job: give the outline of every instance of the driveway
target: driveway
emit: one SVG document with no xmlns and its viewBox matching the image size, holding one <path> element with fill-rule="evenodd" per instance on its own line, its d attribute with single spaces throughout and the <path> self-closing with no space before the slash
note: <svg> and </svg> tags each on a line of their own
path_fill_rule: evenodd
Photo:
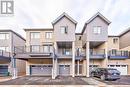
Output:
<svg viewBox="0 0 130 87">
<path fill-rule="evenodd" d="M 83 80 L 79 77 L 69 77 L 59 76 L 54 80 L 50 78 L 52 77 L 47 77 L 43 76 L 45 77 L 41 76 L 23 76 L 25 77 L 20 77 L 16 79 L 6 81 L 0 82 L 0 85 L 88 85 L 88 83 Z"/>
<path fill-rule="evenodd" d="M 7 81 L 7 80 L 11 80 L 12 77 L 10 76 L 6 76 L 8 77 L 0 77 L 0 82 Z"/>
<path fill-rule="evenodd" d="M 107 84 L 108 85 L 130 85 L 130 75 L 126 75 L 128 76 L 121 76 L 121 78 L 115 81 L 102 81 L 101 79 L 94 77 L 94 79 L 95 79 L 102 82 Z"/>
</svg>

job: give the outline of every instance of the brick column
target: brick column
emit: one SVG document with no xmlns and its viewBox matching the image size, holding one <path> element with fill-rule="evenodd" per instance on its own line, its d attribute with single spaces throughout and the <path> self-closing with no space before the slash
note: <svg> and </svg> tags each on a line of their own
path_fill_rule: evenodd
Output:
<svg viewBox="0 0 130 87">
<path fill-rule="evenodd" d="M 105 55 L 105 59 L 103 61 L 102 66 L 103 68 L 107 68 L 108 66 L 108 42 L 105 42 L 105 52 L 104 50 Z"/>
</svg>

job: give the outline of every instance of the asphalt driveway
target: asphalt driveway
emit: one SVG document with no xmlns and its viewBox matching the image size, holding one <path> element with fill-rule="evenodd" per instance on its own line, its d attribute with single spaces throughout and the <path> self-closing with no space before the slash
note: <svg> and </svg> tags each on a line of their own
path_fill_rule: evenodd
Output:
<svg viewBox="0 0 130 87">
<path fill-rule="evenodd" d="M 35 76 L 23 76 L 25 77 L 20 77 L 16 79 L 6 81 L 0 82 L 0 85 L 88 85 L 88 83 L 83 80 L 79 77 L 73 77 L 75 78 L 71 77 L 67 77 L 59 76 L 54 80 L 50 78 L 52 77 Z"/>
<path fill-rule="evenodd" d="M 110 81 L 106 80 L 108 81 L 102 81 L 101 79 L 94 77 L 94 79 L 95 79 L 102 82 L 107 84 L 108 85 L 130 85 L 130 75 L 126 75 L 128 76 L 121 76 L 121 78 L 115 81 L 109 80 Z"/>
</svg>

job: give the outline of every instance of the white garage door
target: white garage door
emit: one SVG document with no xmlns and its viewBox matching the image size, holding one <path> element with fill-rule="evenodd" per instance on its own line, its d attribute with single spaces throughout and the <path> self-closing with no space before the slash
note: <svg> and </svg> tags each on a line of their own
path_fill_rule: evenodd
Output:
<svg viewBox="0 0 130 87">
<path fill-rule="evenodd" d="M 51 75 L 52 73 L 52 65 L 31 65 L 30 68 L 30 74 L 33 75 Z"/>
<path fill-rule="evenodd" d="M 110 68 L 114 68 L 120 71 L 121 73 L 121 75 L 127 75 L 127 65 L 111 65 L 107 66 Z"/>
<path fill-rule="evenodd" d="M 59 65 L 59 75 L 70 75 L 70 65 Z"/>
</svg>

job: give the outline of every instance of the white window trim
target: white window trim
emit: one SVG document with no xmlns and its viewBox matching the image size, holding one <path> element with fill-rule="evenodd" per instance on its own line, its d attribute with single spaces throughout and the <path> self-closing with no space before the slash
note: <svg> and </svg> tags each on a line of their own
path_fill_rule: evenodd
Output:
<svg viewBox="0 0 130 87">
<path fill-rule="evenodd" d="M 40 39 L 40 32 L 30 32 L 30 38 L 33 39 Z M 35 34 L 39 34 L 38 38 L 37 36 L 36 38 Z"/>
<path fill-rule="evenodd" d="M 60 26 L 60 30 L 61 34 L 67 34 L 68 32 L 68 26 Z M 64 29 L 64 30 L 63 31 L 63 29 Z"/>
<path fill-rule="evenodd" d="M 94 26 L 93 29 L 93 33 L 96 34 L 101 34 L 102 27 L 100 26 Z"/>
<path fill-rule="evenodd" d="M 9 33 L 0 33 L 0 34 L 4 36 L 3 37 L 2 39 L 0 35 L 0 38 L 1 40 L 5 40 L 9 39 Z"/>
<path fill-rule="evenodd" d="M 45 32 L 45 38 L 48 39 L 52 39 L 52 32 Z"/>
</svg>

